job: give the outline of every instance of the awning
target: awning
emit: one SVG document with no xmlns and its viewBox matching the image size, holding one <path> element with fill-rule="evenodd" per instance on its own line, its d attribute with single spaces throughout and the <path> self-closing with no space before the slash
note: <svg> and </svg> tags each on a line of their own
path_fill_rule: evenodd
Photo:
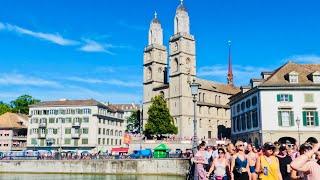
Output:
<svg viewBox="0 0 320 180">
<path fill-rule="evenodd" d="M 112 153 L 116 152 L 121 153 L 128 153 L 129 148 L 119 147 L 121 148 L 112 148 L 111 152 L 112 150 Z"/>
</svg>

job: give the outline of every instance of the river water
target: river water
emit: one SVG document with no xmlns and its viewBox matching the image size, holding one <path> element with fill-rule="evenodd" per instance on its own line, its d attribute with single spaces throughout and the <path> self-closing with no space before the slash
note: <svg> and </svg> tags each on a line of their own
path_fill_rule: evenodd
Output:
<svg viewBox="0 0 320 180">
<path fill-rule="evenodd" d="M 7 174 L 4 173 L 0 174 L 0 180 L 183 180 L 186 178 L 179 176 L 159 176 L 139 175 L 79 175 L 59 174 Z"/>
</svg>

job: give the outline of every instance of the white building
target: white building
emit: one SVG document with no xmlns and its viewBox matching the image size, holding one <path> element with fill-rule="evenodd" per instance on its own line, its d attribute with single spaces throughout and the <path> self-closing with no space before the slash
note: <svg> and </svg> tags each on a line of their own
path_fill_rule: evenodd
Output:
<svg viewBox="0 0 320 180">
<path fill-rule="evenodd" d="M 231 97 L 230 106 L 231 104 L 232 128 L 232 135 L 233 139 L 242 139 L 256 144 L 260 144 L 269 141 L 276 141 L 282 138 L 292 137 L 298 142 L 300 133 L 301 142 L 304 142 L 308 137 L 313 136 L 320 140 L 319 122 L 318 115 L 320 108 L 320 64 L 296 64 L 290 62 L 271 72 L 261 72 L 262 79 L 251 79 L 251 87 L 241 87 L 241 92 Z"/>
<path fill-rule="evenodd" d="M 118 110 L 113 107 L 109 107 L 97 101 L 91 99 L 89 100 L 71 100 L 49 101 L 42 102 L 35 105 L 31 105 L 29 112 L 30 116 L 29 120 L 27 144 L 29 149 L 49 149 L 60 150 L 60 146 L 63 151 L 76 150 L 100 150 L 104 151 L 109 150 L 113 147 L 118 147 L 122 145 L 123 134 L 125 129 L 123 116 L 123 112 Z"/>
</svg>

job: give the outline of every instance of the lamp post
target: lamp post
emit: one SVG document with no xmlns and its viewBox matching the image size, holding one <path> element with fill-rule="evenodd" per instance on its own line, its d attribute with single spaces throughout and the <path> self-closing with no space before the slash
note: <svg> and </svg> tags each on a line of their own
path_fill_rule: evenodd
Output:
<svg viewBox="0 0 320 180">
<path fill-rule="evenodd" d="M 301 143 L 300 138 L 300 121 L 301 121 L 297 116 L 296 123 L 298 127 L 298 144 L 300 148 L 300 141 Z"/>
<path fill-rule="evenodd" d="M 194 134 L 193 137 L 193 142 L 192 147 L 194 155 L 195 154 L 197 150 L 197 124 L 196 113 L 196 109 L 197 99 L 198 91 L 200 84 L 195 82 L 195 78 L 191 84 L 190 82 L 191 93 L 193 97 L 194 108 L 194 112 L 193 129 Z"/>
</svg>

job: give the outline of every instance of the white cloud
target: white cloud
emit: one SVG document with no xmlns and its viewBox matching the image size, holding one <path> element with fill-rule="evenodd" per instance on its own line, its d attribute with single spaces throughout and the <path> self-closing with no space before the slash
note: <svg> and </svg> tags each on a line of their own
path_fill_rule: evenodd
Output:
<svg viewBox="0 0 320 180">
<path fill-rule="evenodd" d="M 128 87 L 140 87 L 143 85 L 135 82 L 128 82 L 115 79 L 104 80 L 92 78 L 88 78 L 74 77 L 70 77 L 65 79 L 72 81 L 87 83 L 92 84 L 105 84 L 117 86 Z"/>
<path fill-rule="evenodd" d="M 59 34 L 58 33 L 54 34 L 50 33 L 37 32 L 27 29 L 15 25 L 7 24 L 1 24 L 3 25 L 3 29 L 21 34 L 30 36 L 44 40 L 57 44 L 62 46 L 66 46 L 75 45 L 79 43 L 76 41 L 64 38 Z"/>
<path fill-rule="evenodd" d="M 297 63 L 306 64 L 319 64 L 320 62 L 320 55 L 312 54 L 309 54 L 305 55 L 294 55 L 284 59 L 283 61 L 285 62 L 292 61 Z"/>
<path fill-rule="evenodd" d="M 112 55 L 114 55 L 114 53 L 113 53 L 108 49 L 113 48 L 115 47 L 111 44 L 103 44 L 99 43 L 96 41 L 88 39 L 84 39 L 85 43 L 81 48 L 80 46 L 80 50 L 86 52 L 102 52 Z"/>
<path fill-rule="evenodd" d="M 235 65 L 233 66 L 233 70 L 234 80 L 235 84 L 246 85 L 248 84 L 250 79 L 253 78 L 259 78 L 262 71 L 271 71 L 275 69 L 273 67 L 269 68 L 263 67 L 245 66 L 239 65 Z M 222 82 L 226 82 L 227 76 L 227 72 L 228 68 L 227 65 L 222 65 L 218 64 L 216 65 L 200 67 L 198 71 L 197 75 L 201 77 L 207 77 L 214 78 L 215 81 Z"/>
<path fill-rule="evenodd" d="M 54 81 L 47 80 L 35 77 L 27 76 L 20 74 L 12 73 L 14 74 L 0 74 L 0 84 L 3 85 L 15 85 L 26 86 L 30 86 L 49 87 L 53 87 L 55 88 L 60 87 L 62 86 L 58 83 Z"/>
</svg>

